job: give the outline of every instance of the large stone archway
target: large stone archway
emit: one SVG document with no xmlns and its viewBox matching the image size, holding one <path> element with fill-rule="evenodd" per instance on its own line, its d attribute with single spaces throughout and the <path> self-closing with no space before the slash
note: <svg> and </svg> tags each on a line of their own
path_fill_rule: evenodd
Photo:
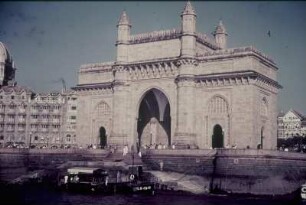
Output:
<svg viewBox="0 0 306 205">
<path fill-rule="evenodd" d="M 169 101 L 165 94 L 161 91 L 155 88 L 154 88 L 147 91 L 142 97 L 139 105 L 138 112 L 137 128 L 138 138 L 138 142 L 140 146 L 147 146 L 161 144 L 167 146 L 171 144 L 171 127 L 170 106 Z"/>
</svg>

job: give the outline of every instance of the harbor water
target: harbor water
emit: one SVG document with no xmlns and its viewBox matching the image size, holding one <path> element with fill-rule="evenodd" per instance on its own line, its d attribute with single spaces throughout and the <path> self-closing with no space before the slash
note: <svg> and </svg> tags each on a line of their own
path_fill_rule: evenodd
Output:
<svg viewBox="0 0 306 205">
<path fill-rule="evenodd" d="M 73 193 L 60 190 L 44 185 L 45 186 L 20 185 L 7 187 L 7 185 L 1 185 L 0 194 L 1 200 L 1 204 L 32 205 L 111 205 L 138 205 L 142 204 L 167 205 L 255 205 L 260 204 L 260 205 L 303 204 L 302 201 L 278 199 L 267 199 L 251 197 L 246 197 L 222 196 L 194 195 L 177 192 L 158 193 L 154 196 L 146 195 L 110 195 L 83 193 Z"/>
</svg>

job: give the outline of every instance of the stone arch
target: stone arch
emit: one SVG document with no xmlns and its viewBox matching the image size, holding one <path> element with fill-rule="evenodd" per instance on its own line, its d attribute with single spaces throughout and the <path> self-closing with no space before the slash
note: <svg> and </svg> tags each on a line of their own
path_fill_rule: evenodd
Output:
<svg viewBox="0 0 306 205">
<path fill-rule="evenodd" d="M 145 96 L 145 94 L 149 92 L 150 90 L 154 90 L 154 89 L 158 90 L 163 93 L 166 97 L 168 101 L 171 108 L 175 107 L 174 106 L 173 101 L 172 103 L 172 99 L 164 89 L 158 86 L 151 86 L 147 88 L 142 91 L 139 96 L 140 96 L 140 100 L 139 98 L 137 105 L 136 106 L 137 110 L 136 111 L 138 117 L 139 115 L 139 108 L 142 101 Z M 171 111 L 172 113 L 172 110 Z"/>
<path fill-rule="evenodd" d="M 257 149 L 263 149 L 264 143 L 265 128 L 264 126 L 261 126 L 260 135 L 260 139 L 258 140 L 260 140 L 257 146 Z"/>
<path fill-rule="evenodd" d="M 219 129 L 221 126 L 222 140 L 222 147 L 224 147 L 224 145 L 228 146 L 232 143 L 233 143 L 230 136 L 230 106 L 227 99 L 223 96 L 218 94 L 214 95 L 209 99 L 207 105 L 206 103 L 207 109 L 207 124 L 205 124 L 208 130 L 208 138 L 207 145 L 213 147 L 212 145 L 214 144 L 212 135 L 213 137 L 215 134 L 215 129 Z"/>
<path fill-rule="evenodd" d="M 106 130 L 102 125 L 99 129 L 99 144 L 101 148 L 104 148 L 107 144 L 107 139 Z"/>
<path fill-rule="evenodd" d="M 103 100 L 96 104 L 93 111 L 92 128 L 93 140 L 91 140 L 92 144 L 101 144 L 100 141 L 100 132 L 101 127 L 103 127 L 105 131 L 105 138 L 111 132 L 112 120 L 112 112 L 110 106 Z"/>
<path fill-rule="evenodd" d="M 221 126 L 222 125 L 217 124 L 216 125 L 215 124 L 213 128 L 212 143 L 212 148 L 223 148 L 224 146 L 224 135 L 223 130 Z"/>
<path fill-rule="evenodd" d="M 141 146 L 157 144 L 170 145 L 171 141 L 171 107 L 169 99 L 166 95 L 161 89 L 155 88 L 151 88 L 143 92 L 138 103 L 137 126 L 138 145 L 143 145 Z"/>
</svg>

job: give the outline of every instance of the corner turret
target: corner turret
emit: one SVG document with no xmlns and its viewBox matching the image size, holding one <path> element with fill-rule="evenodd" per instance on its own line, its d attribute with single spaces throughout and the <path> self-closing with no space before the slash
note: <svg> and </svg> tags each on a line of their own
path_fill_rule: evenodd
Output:
<svg viewBox="0 0 306 205">
<path fill-rule="evenodd" d="M 131 24 L 130 23 L 127 15 L 125 11 L 123 11 L 119 19 L 117 27 L 118 27 L 118 34 L 116 46 L 117 46 L 117 62 L 123 63 L 121 62 L 127 62 L 128 58 L 128 47 L 127 47 L 129 43 L 130 35 Z"/>
<path fill-rule="evenodd" d="M 220 20 L 218 25 L 213 33 L 213 34 L 215 38 L 216 43 L 220 48 L 221 49 L 226 49 L 227 47 L 227 35 L 228 35 L 224 26 L 221 20 Z"/>
<path fill-rule="evenodd" d="M 181 57 L 195 57 L 196 33 L 196 14 L 190 2 L 191 1 L 187 1 L 186 5 L 181 15 L 181 27 L 182 31 L 181 44 Z"/>
<path fill-rule="evenodd" d="M 14 62 L 5 45 L 1 42 L 0 43 L 0 86 L 11 85 L 15 85 L 15 72 L 16 68 L 15 67 Z"/>
</svg>

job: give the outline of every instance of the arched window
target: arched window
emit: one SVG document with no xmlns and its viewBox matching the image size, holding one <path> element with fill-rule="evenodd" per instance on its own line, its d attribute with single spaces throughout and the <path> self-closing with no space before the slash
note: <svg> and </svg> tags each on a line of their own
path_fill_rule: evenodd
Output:
<svg viewBox="0 0 306 205">
<path fill-rule="evenodd" d="M 225 99 L 219 96 L 216 96 L 212 98 L 209 103 L 208 108 L 208 112 L 212 114 L 224 114 L 228 113 L 228 104 Z"/>
<path fill-rule="evenodd" d="M 96 108 L 96 112 L 98 116 L 106 116 L 104 117 L 109 116 L 111 115 L 111 111 L 110 108 L 107 103 L 103 102 L 102 102 L 98 104 Z"/>
<path fill-rule="evenodd" d="M 71 141 L 71 135 L 69 134 L 67 135 L 66 136 L 66 141 L 69 142 Z"/>
</svg>

